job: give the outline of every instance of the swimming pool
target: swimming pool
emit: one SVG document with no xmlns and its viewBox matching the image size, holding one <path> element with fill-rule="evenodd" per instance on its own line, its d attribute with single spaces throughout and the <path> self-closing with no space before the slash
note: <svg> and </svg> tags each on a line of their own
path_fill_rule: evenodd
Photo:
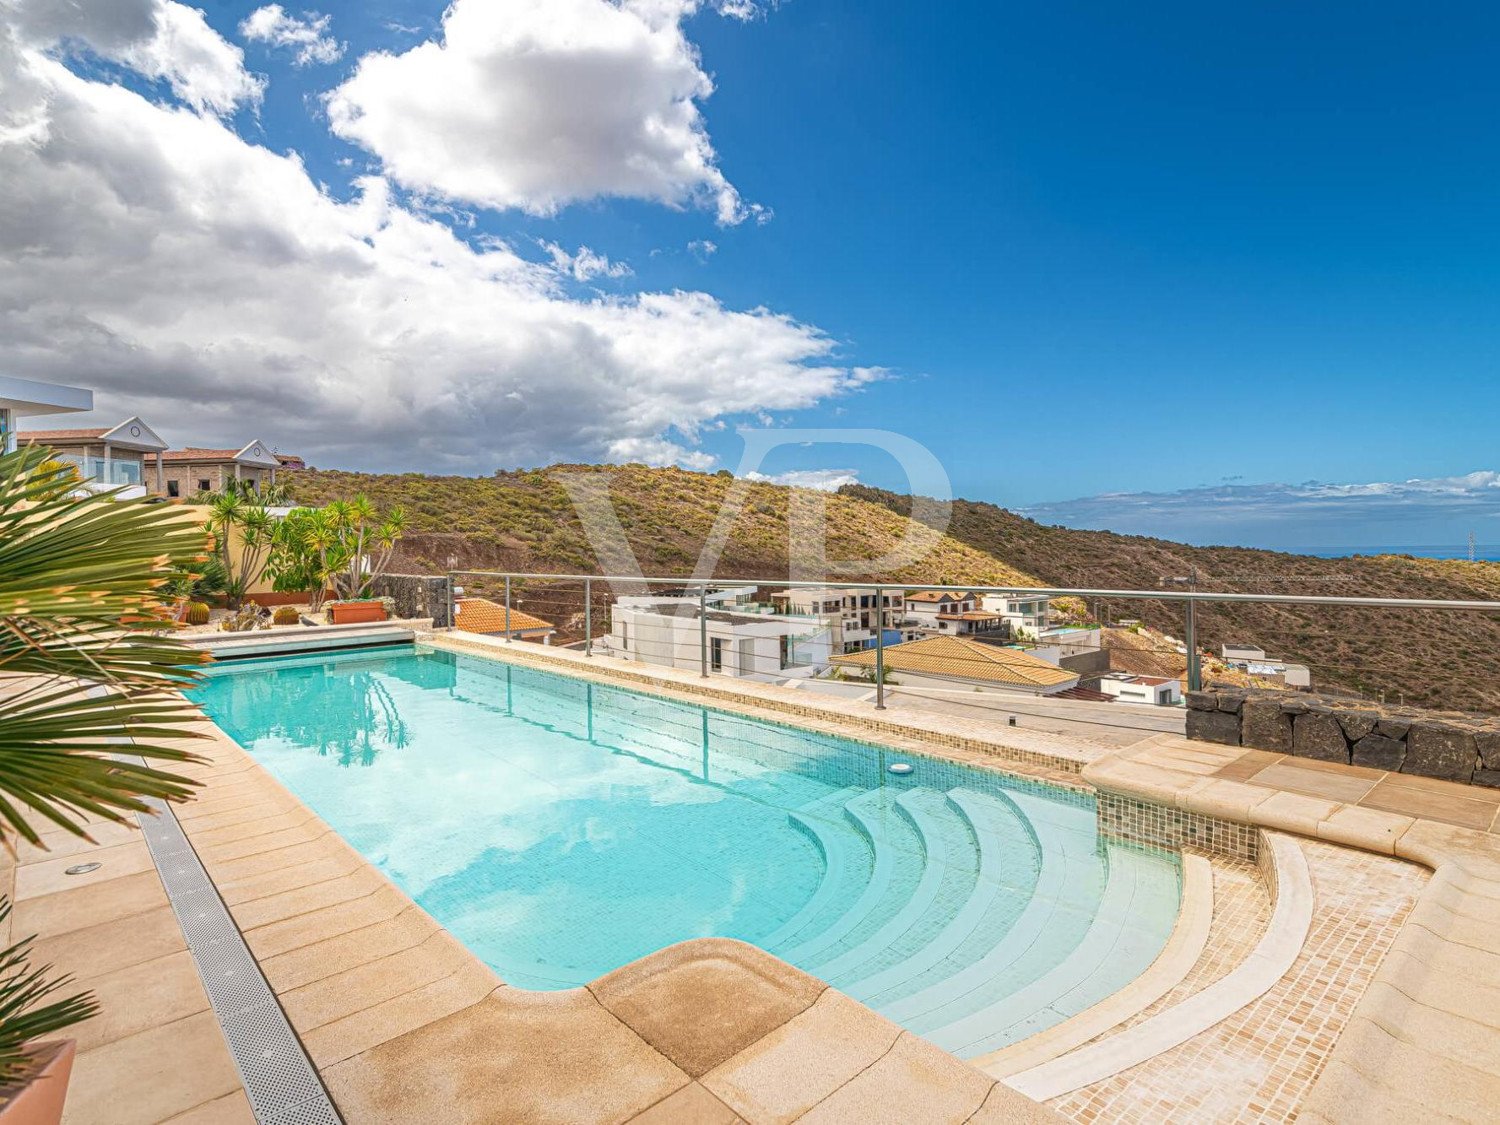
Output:
<svg viewBox="0 0 1500 1125">
<path fill-rule="evenodd" d="M 1180 870 L 1176 857 L 1098 836 L 1092 798 L 1060 788 L 477 656 L 416 649 L 221 664 L 195 694 L 205 711 L 282 782 L 510 984 L 533 989 L 571 988 L 676 941 L 705 936 L 735 937 L 775 953 L 960 1056 L 973 1057 L 1007 1045 L 1089 1007 L 1140 974 L 1161 951 L 1179 912 Z M 897 761 L 915 767 L 904 777 L 887 771 Z"/>
</svg>

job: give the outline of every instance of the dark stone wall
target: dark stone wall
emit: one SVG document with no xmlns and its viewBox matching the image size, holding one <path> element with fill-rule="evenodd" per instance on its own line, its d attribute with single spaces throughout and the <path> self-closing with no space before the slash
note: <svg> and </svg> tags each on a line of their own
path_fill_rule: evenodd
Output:
<svg viewBox="0 0 1500 1125">
<path fill-rule="evenodd" d="M 1217 686 L 1186 694 L 1188 738 L 1290 754 L 1305 758 L 1363 766 L 1500 788 L 1500 717 L 1461 712 L 1438 712 L 1288 691 Z"/>
<path fill-rule="evenodd" d="M 373 583 L 370 596 L 375 597 L 389 596 L 395 600 L 397 616 L 404 618 L 431 618 L 436 629 L 450 626 L 449 579 L 445 576 L 388 574 L 380 577 Z"/>
</svg>

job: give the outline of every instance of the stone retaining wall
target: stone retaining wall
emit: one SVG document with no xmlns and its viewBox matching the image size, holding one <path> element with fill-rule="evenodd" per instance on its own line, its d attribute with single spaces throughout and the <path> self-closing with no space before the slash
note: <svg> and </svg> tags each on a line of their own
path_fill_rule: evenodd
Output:
<svg viewBox="0 0 1500 1125">
<path fill-rule="evenodd" d="M 1500 718 L 1462 712 L 1436 712 L 1297 692 L 1212 686 L 1209 690 L 1187 693 L 1187 738 L 1290 754 L 1303 757 L 1500 788 Z"/>
<path fill-rule="evenodd" d="M 449 613 L 450 607 L 448 589 L 449 581 L 446 576 L 387 574 L 376 579 L 372 584 L 370 597 L 390 596 L 396 602 L 396 615 L 401 618 L 431 618 L 436 629 L 450 626 Z"/>
</svg>

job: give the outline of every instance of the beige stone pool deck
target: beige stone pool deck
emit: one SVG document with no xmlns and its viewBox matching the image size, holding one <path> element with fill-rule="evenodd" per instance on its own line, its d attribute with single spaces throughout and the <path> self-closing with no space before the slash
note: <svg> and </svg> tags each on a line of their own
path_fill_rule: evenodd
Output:
<svg viewBox="0 0 1500 1125">
<path fill-rule="evenodd" d="M 204 723 L 202 794 L 175 812 L 344 1119 L 351 1122 L 1011 1122 L 1211 1119 L 1194 1113 L 1148 1112 L 1164 1071 L 1142 1071 L 1039 1105 L 781 961 L 742 943 L 711 939 L 675 945 L 576 990 L 541 994 L 508 987 L 212 724 Z M 1336 1122 L 1500 1120 L 1500 834 L 1500 793 L 1331 766 L 1157 735 L 1121 751 L 950 716 L 922 715 L 920 727 L 872 712 L 867 704 L 555 651 L 464 637 L 434 637 L 437 645 L 469 648 L 701 702 L 714 702 L 804 726 L 1046 778 L 1205 817 L 1301 835 L 1329 883 L 1357 878 L 1363 851 L 1432 868 L 1432 878 L 1410 884 L 1414 905 L 1390 926 L 1389 953 L 1376 958 L 1293 1103 L 1212 1118 Z M 149 853 L 137 830 L 103 823 L 92 844 L 49 832 L 50 853 L 23 846 L 2 874 L 16 902 L 12 934 L 38 933 L 38 953 L 98 991 L 106 1013 L 82 1027 L 67 1122 L 252 1122 L 250 1106 Z M 1320 962 L 1310 962 L 1300 993 L 1284 980 L 1277 1019 L 1308 1019 Z M 1226 902 L 1249 918 L 1264 911 L 1226 875 Z M 65 867 L 94 860 L 104 865 L 90 875 L 64 876 Z"/>
</svg>

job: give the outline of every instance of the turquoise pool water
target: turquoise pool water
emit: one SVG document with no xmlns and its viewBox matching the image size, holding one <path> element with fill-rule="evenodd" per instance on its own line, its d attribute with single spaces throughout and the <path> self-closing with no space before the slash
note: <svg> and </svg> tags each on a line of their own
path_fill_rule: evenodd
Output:
<svg viewBox="0 0 1500 1125">
<path fill-rule="evenodd" d="M 571 988 L 673 942 L 704 936 L 734 937 L 770 950 L 959 1055 L 979 1056 L 1053 1024 L 1103 999 L 1146 968 L 1162 948 L 1179 910 L 1180 870 L 1175 858 L 1098 837 L 1093 800 L 1052 787 L 478 657 L 417 649 L 222 665 L 196 694 L 208 715 L 510 984 L 533 989 Z M 914 772 L 898 778 L 884 767 L 910 761 Z"/>
</svg>

